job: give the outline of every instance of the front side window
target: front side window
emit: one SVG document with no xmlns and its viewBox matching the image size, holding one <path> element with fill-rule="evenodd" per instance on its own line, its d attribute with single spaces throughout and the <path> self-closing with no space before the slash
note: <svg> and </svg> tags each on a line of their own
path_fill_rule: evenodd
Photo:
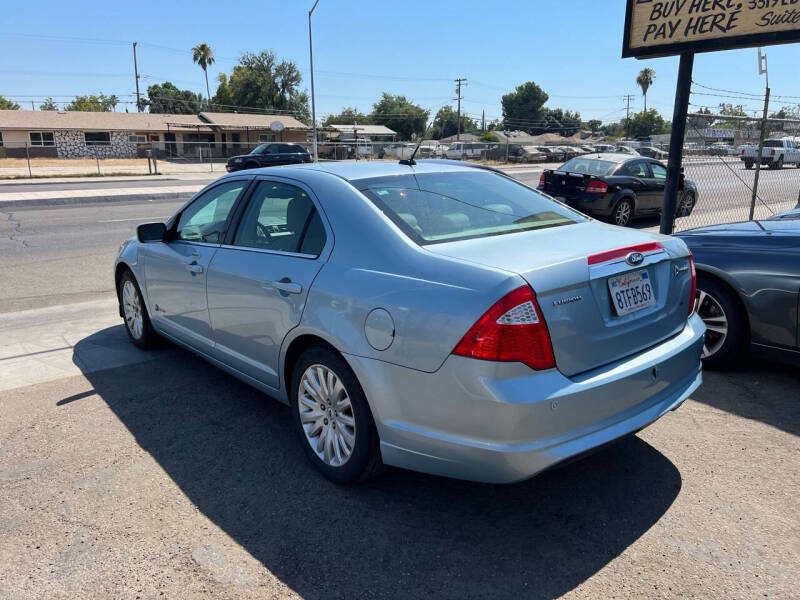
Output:
<svg viewBox="0 0 800 600">
<path fill-rule="evenodd" d="M 110 132 L 84 132 L 85 144 L 88 146 L 106 146 L 110 145 Z"/>
<path fill-rule="evenodd" d="M 653 178 L 660 180 L 666 180 L 667 174 L 666 168 L 660 164 L 656 163 L 651 163 L 651 167 L 653 172 Z"/>
<path fill-rule="evenodd" d="M 228 218 L 236 200 L 247 182 L 243 181 L 234 181 L 217 186 L 195 200 L 181 215 L 177 223 L 175 235 L 180 240 L 213 243 L 221 243 Z"/>
<path fill-rule="evenodd" d="M 420 174 L 414 177 L 391 180 L 381 179 L 360 181 L 360 190 L 410 237 L 421 245 L 485 237 L 573 224 L 581 221 L 581 217 L 547 197 L 508 178 L 486 171 Z"/>
<path fill-rule="evenodd" d="M 276 182 L 262 181 L 258 185 L 243 216 L 234 240 L 234 245 L 275 251 L 319 255 L 325 245 L 326 235 L 320 216 L 309 196 L 299 187 Z"/>
<path fill-rule="evenodd" d="M 31 145 L 34 146 L 54 146 L 54 136 L 53 132 L 30 132 L 29 136 Z"/>
</svg>

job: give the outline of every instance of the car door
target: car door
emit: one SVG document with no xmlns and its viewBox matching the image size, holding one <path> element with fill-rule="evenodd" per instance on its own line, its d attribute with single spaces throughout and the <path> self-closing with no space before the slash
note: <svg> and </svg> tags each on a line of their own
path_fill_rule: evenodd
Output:
<svg viewBox="0 0 800 600">
<path fill-rule="evenodd" d="M 151 319 L 157 329 L 203 352 L 210 353 L 213 346 L 213 337 L 209 319 L 206 295 L 206 272 L 213 256 L 223 241 L 235 204 L 252 178 L 243 177 L 221 183 L 203 192 L 182 210 L 175 218 L 164 243 L 142 245 L 141 251 L 144 261 L 145 282 Z"/>
<path fill-rule="evenodd" d="M 645 160 L 636 160 L 626 163 L 624 167 L 626 175 L 630 177 L 629 187 L 636 193 L 636 213 L 651 212 L 657 210 L 660 204 L 658 198 L 658 185 L 654 178 L 647 161 Z"/>
<path fill-rule="evenodd" d="M 227 241 L 215 254 L 208 270 L 208 295 L 209 311 L 215 339 L 215 357 L 233 368 L 272 388 L 280 386 L 279 361 L 281 344 L 288 332 L 299 324 L 310 287 L 332 246 L 332 236 L 310 190 L 296 181 L 279 178 L 258 178 L 255 183 L 249 198 L 242 208 L 238 226 L 229 233 Z"/>
</svg>

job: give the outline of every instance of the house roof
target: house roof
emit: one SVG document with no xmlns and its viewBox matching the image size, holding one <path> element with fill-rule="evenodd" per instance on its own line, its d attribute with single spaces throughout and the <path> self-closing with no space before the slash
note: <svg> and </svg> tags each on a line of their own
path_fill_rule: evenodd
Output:
<svg viewBox="0 0 800 600">
<path fill-rule="evenodd" d="M 479 136 L 475 134 L 471 133 L 461 133 L 458 141 L 469 142 L 475 142 L 479 140 Z M 441 139 L 440 142 L 444 143 L 448 143 L 457 141 L 457 135 L 453 135 Z"/>
<path fill-rule="evenodd" d="M 271 124 L 277 121 L 281 123 L 285 129 L 296 130 L 310 130 L 310 127 L 289 115 L 260 114 L 250 113 L 230 113 L 208 112 L 203 111 L 199 115 L 200 119 L 204 122 L 223 128 L 244 128 L 269 129 Z"/>
<path fill-rule="evenodd" d="M 111 130 L 144 132 L 153 131 L 163 131 L 190 126 L 195 132 L 198 126 L 202 126 L 201 130 L 212 131 L 195 115 L 100 112 L 68 111 L 0 110 L 0 129 L 43 130 L 73 130 L 106 131 Z"/>
<path fill-rule="evenodd" d="M 238 128 L 269 129 L 272 122 L 279 121 L 289 130 L 306 130 L 310 128 L 291 116 L 283 115 L 203 112 L 198 115 L 188 114 L 123 113 L 111 112 L 6 110 L 0 110 L 0 129 L 39 130 L 127 131 L 142 132 L 161 132 L 169 130 L 183 130 L 195 132 L 213 132 L 212 125 L 224 128 Z"/>
<path fill-rule="evenodd" d="M 333 124 L 329 126 L 339 132 L 352 134 L 356 128 L 359 135 L 377 135 L 392 136 L 397 135 L 397 133 L 384 125 L 345 125 Z"/>
</svg>

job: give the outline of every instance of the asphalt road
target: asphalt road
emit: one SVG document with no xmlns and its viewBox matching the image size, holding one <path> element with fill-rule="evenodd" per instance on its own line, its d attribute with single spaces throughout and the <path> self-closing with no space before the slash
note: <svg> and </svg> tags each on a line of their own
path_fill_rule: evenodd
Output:
<svg viewBox="0 0 800 600">
<path fill-rule="evenodd" d="M 195 176 L 184 176 L 180 178 L 169 177 L 165 178 L 152 178 L 142 177 L 126 179 L 115 179 L 109 180 L 98 178 L 92 180 L 70 181 L 45 181 L 34 183 L 27 183 L 23 181 L 13 180 L 0 182 L 0 200 L 4 193 L 29 192 L 48 192 L 55 189 L 65 191 L 73 191 L 107 189 L 137 189 L 168 186 L 172 187 L 179 186 L 194 186 L 214 179 L 211 175 L 199 174 Z M 221 176 L 222 172 L 215 175 Z"/>
<path fill-rule="evenodd" d="M 0 215 L 0 511 L 0 598 L 155 597 L 194 598 L 395 598 L 399 597 L 492 598 L 787 598 L 798 597 L 800 553 L 800 380 L 795 369 L 754 362 L 731 374 L 705 373 L 705 384 L 680 408 L 644 431 L 590 457 L 516 486 L 486 486 L 391 470 L 370 484 L 341 488 L 327 482 L 310 468 L 294 435 L 286 408 L 181 350 L 169 346 L 148 354 L 128 343 L 114 301 L 110 272 L 115 250 L 138 223 L 170 216 L 179 203 L 161 202 L 28 209 Z M 539 181 L 534 170 L 516 175 Z"/>
</svg>

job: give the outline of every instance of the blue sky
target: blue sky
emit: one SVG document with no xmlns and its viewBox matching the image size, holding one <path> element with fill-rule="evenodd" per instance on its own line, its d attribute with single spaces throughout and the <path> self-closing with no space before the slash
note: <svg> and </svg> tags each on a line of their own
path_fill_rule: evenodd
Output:
<svg viewBox="0 0 800 600">
<path fill-rule="evenodd" d="M 488 119 L 501 116 L 500 96 L 526 80 L 537 81 L 551 96 L 548 106 L 580 111 L 585 119 L 617 120 L 625 115 L 624 94 L 636 94 L 632 109 L 642 110 L 642 98 L 634 80 L 638 71 L 646 65 L 656 69 L 657 79 L 648 96 L 648 105 L 671 117 L 677 66 L 676 57 L 640 61 L 620 58 L 625 0 L 498 0 L 407 0 L 401 3 L 376 0 L 321 0 L 314 14 L 315 79 L 318 117 L 352 104 L 367 113 L 380 92 L 401 93 L 433 111 L 453 101 L 455 77 L 467 77 L 462 110 L 478 118 L 484 109 Z M 43 2 L 6 2 L 0 22 L 0 93 L 29 108 L 31 98 L 37 106 L 46 95 L 62 102 L 79 93 L 116 93 L 122 100 L 133 101 L 134 84 L 130 41 L 137 41 L 142 88 L 168 79 L 180 87 L 205 92 L 202 71 L 191 62 L 189 48 L 199 42 L 209 42 L 218 58 L 209 71 L 213 86 L 217 72 L 230 70 L 242 52 L 269 49 L 298 64 L 308 88 L 307 11 L 313 0 L 262 0 L 225 3 L 195 0 L 191 3 L 141 0 L 135 3 Z M 764 80 L 757 75 L 756 49 L 697 55 L 694 80 L 712 88 L 763 94 Z M 800 45 L 769 47 L 770 83 L 777 102 L 800 103 Z M 691 103 L 714 108 L 721 102 L 744 103 L 749 110 L 756 111 L 760 103 L 708 95 L 721 93 L 697 87 Z"/>
</svg>

